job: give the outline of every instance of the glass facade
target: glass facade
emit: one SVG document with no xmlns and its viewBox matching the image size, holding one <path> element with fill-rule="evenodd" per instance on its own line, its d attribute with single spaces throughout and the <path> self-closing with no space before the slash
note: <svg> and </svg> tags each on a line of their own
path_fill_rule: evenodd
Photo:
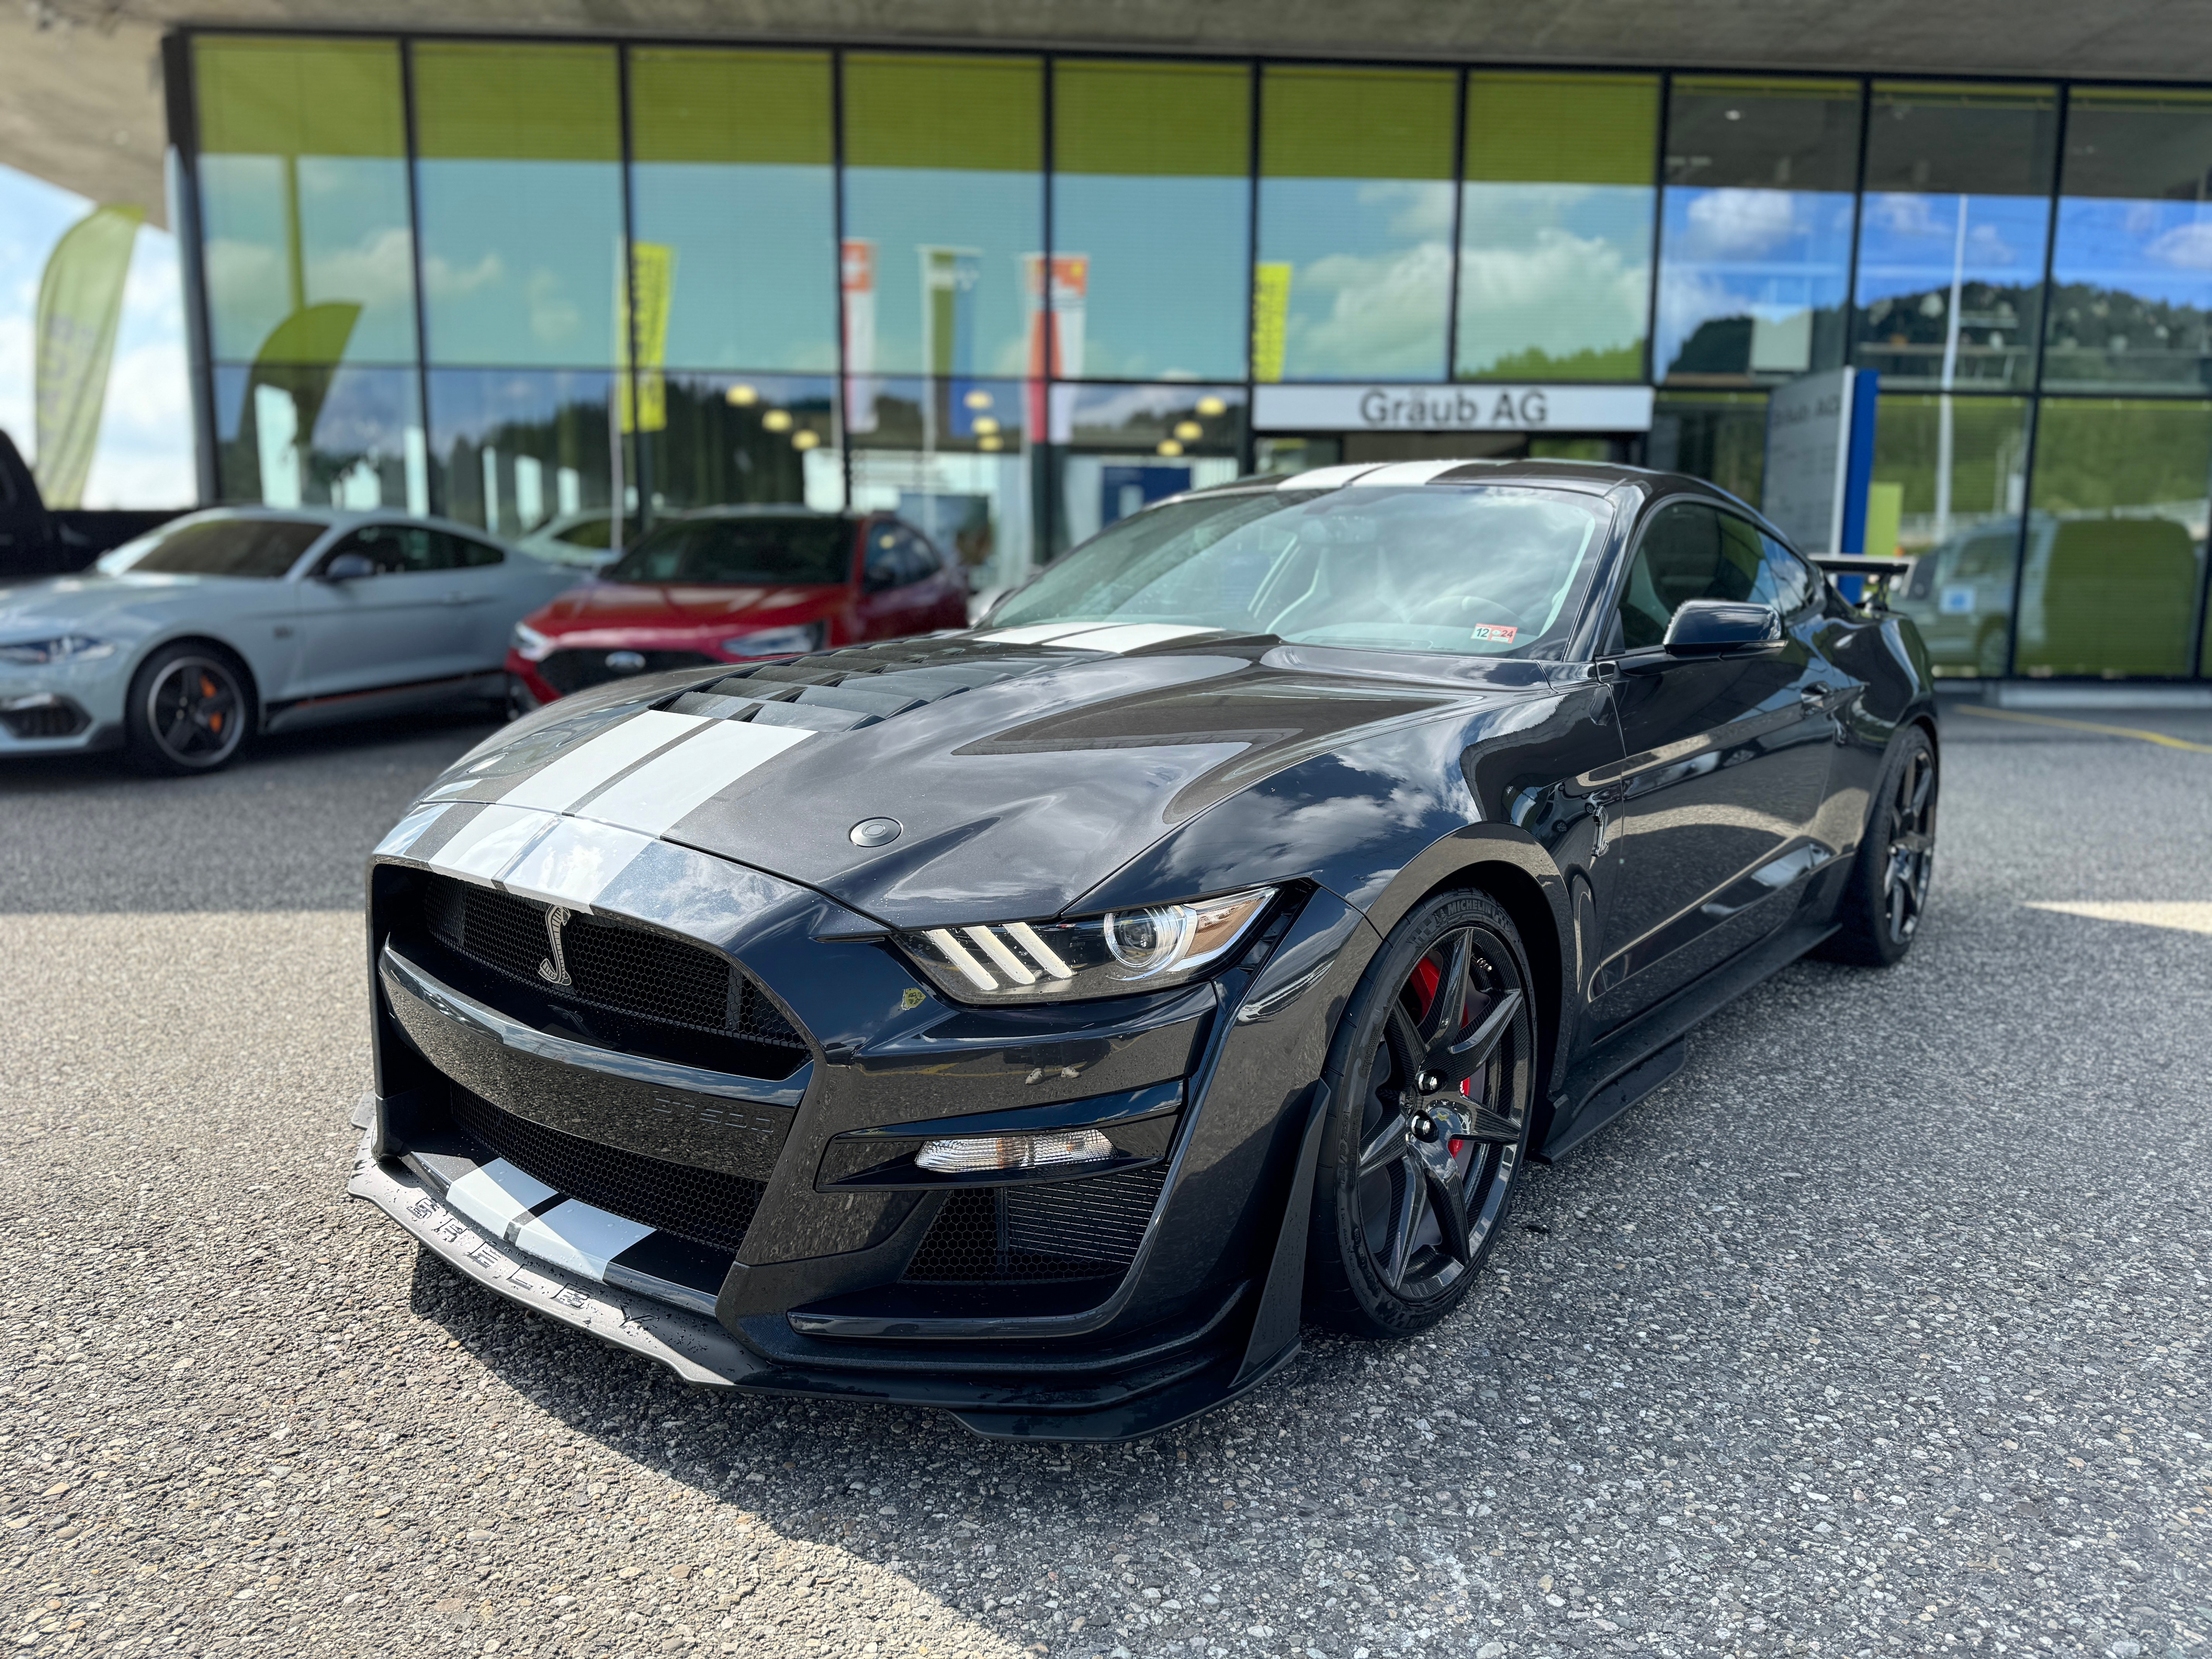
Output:
<svg viewBox="0 0 2212 1659">
<path fill-rule="evenodd" d="M 1444 378 L 1453 260 L 1454 155 L 1459 76 L 1440 71 L 1270 67 L 1262 76 L 1258 252 L 1253 282 L 1253 375 L 1260 381 Z"/>
<path fill-rule="evenodd" d="M 1905 594 L 1943 674 L 2101 678 L 2203 677 L 2212 392 L 2212 94 L 2196 89 L 1837 77 L 1303 64 L 1044 53 L 238 34 L 193 36 L 197 306 L 219 494 L 228 500 L 407 506 L 520 535 L 621 501 L 628 522 L 724 501 L 896 509 L 937 538 L 980 591 L 1002 587 L 1146 501 L 1257 470 L 1453 453 L 1614 458 L 1694 472 L 1759 500 L 1769 387 L 1846 363 L 1881 375 L 1869 545 L 1919 561 Z M 1649 430 L 1396 432 L 1285 427 L 1285 409 L 1336 406 L 1365 382 L 1651 387 Z"/>
<path fill-rule="evenodd" d="M 1468 77 L 1459 245 L 1456 372 L 1463 379 L 1638 381 L 1644 378 L 1656 198 L 1655 163 L 1661 85 L 1656 76 L 1474 74 Z"/>
<path fill-rule="evenodd" d="M 1711 385 L 1770 382 L 1840 365 L 1843 360 L 1842 312 L 1849 290 L 1863 92 L 1858 82 L 1680 77 L 1674 82 L 1668 107 L 1655 368 L 1668 382 Z"/>
</svg>

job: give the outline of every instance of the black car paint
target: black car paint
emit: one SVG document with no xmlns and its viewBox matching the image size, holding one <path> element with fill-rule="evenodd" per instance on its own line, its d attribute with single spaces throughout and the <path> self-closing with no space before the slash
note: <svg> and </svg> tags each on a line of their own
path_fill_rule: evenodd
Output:
<svg viewBox="0 0 2212 1659">
<path fill-rule="evenodd" d="M 0 580 L 71 573 L 88 568 L 98 556 L 192 509 L 186 505 L 167 509 L 62 509 L 46 504 L 36 477 L 6 432 L 0 431 Z"/>
<path fill-rule="evenodd" d="M 1696 481 L 1623 469 L 1540 465 L 1484 468 L 1482 480 L 1542 483 L 1607 495 L 1616 510 L 1597 585 L 1566 661 L 1439 658 L 1215 639 L 1109 657 L 1007 646 L 1038 668 L 842 735 L 800 787 L 769 765 L 688 816 L 664 840 L 737 866 L 752 902 L 702 920 L 654 892 L 648 872 L 606 901 L 624 915 L 695 937 L 740 961 L 812 1040 L 802 1101 L 784 1123 L 769 1186 L 718 1299 L 720 1322 L 772 1376 L 744 1384 L 945 1405 L 986 1431 L 1075 1436 L 1143 1432 L 1249 1385 L 1281 1358 L 1238 1348 L 1283 1310 L 1261 1307 L 1329 1039 L 1360 975 L 1399 917 L 1439 888 L 1480 882 L 1513 914 L 1535 971 L 1546 1085 L 1530 1146 L 1562 1150 L 1664 1076 L 1681 1030 L 1819 939 L 1829 925 L 1888 743 L 1904 722 L 1935 723 L 1927 659 L 1909 622 L 1854 611 L 1828 590 L 1770 651 L 1705 660 L 1596 656 L 1638 526 L 1663 500 L 1730 501 Z M 1106 1299 L 1076 1307 L 1052 1293 L 908 1294 L 894 1284 L 945 1199 L 932 1192 L 817 1182 L 833 1144 L 915 1121 L 1092 1102 L 1108 1116 L 1135 1092 L 1181 1086 L 1169 1182 L 1139 1263 Z M 1261 885 L 1284 890 L 1264 945 L 1198 985 L 1106 1001 L 986 1010 L 948 1005 L 887 941 L 891 929 L 1085 914 Z M 590 726 L 714 678 L 706 672 L 658 676 L 561 704 L 519 731 L 525 752 L 558 746 L 532 732 Z M 376 1017 L 377 1092 L 393 1125 L 430 1079 L 385 991 Z M 371 953 L 384 948 L 391 898 L 410 880 L 404 859 L 372 866 Z M 885 813 L 904 826 L 890 847 L 856 848 L 848 827 Z M 1796 876 L 1778 891 L 1735 894 L 1763 858 Z M 489 799 L 500 767 L 445 793 Z M 380 1130 L 385 1151 L 404 1147 L 403 1125 Z"/>
</svg>

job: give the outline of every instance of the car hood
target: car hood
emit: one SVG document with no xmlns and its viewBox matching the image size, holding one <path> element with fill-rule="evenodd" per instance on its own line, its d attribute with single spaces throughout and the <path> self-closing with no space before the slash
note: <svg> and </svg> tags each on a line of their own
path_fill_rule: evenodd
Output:
<svg viewBox="0 0 2212 1659">
<path fill-rule="evenodd" d="M 0 587 L 0 642 L 35 639 L 76 630 L 97 635 L 104 629 L 127 637 L 151 629 L 179 612 L 253 606 L 252 602 L 285 604 L 285 585 L 278 580 L 177 575 L 87 573 Z"/>
<path fill-rule="evenodd" d="M 808 621 L 836 607 L 847 591 L 839 586 L 776 584 L 641 584 L 588 581 L 562 594 L 530 619 L 530 626 L 553 637 L 638 629 L 708 627 L 765 620 L 781 623 Z"/>
<path fill-rule="evenodd" d="M 556 813 L 650 835 L 804 884 L 892 927 L 931 926 L 1058 915 L 1138 854 L 1219 801 L 1298 763 L 1401 725 L 1425 722 L 1547 685 L 1536 664 L 1389 658 L 1216 635 L 1117 650 L 1025 643 L 964 633 L 783 660 L 725 679 L 699 670 L 653 676 L 563 700 L 498 734 L 441 777 L 423 801 Z M 877 817 L 896 821 L 896 838 L 878 848 L 855 845 L 854 827 Z M 507 815 L 501 833 L 518 846 L 550 830 Z M 857 720 L 848 730 L 811 730 L 793 722 Z M 1115 629 L 1121 637 L 1195 630 Z"/>
</svg>

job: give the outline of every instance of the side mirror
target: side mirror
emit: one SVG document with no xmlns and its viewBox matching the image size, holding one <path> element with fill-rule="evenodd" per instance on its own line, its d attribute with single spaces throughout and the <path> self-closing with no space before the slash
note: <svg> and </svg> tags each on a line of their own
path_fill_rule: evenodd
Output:
<svg viewBox="0 0 2212 1659">
<path fill-rule="evenodd" d="M 321 573 L 321 580 L 334 583 L 343 583 L 374 577 L 377 573 L 377 566 L 365 556 L 353 552 L 342 552 L 327 562 Z"/>
<path fill-rule="evenodd" d="M 1782 622 L 1775 608 L 1763 604 L 1697 599 L 1686 601 L 1675 611 L 1664 637 L 1663 650 L 1669 658 L 1709 658 L 1754 650 L 1779 643 L 1783 637 Z"/>
<path fill-rule="evenodd" d="M 888 563 L 871 563 L 864 567 L 862 589 L 865 593 L 873 593 L 886 591 L 897 585 L 898 573 L 896 567 Z"/>
</svg>

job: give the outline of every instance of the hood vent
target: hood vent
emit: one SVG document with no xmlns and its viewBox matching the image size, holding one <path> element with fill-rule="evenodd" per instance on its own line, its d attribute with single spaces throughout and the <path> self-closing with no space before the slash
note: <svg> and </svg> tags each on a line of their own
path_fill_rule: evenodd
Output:
<svg viewBox="0 0 2212 1659">
<path fill-rule="evenodd" d="M 894 645 L 864 647 L 739 667 L 714 683 L 679 695 L 658 706 L 679 714 L 840 732 L 866 726 L 966 690 L 1066 665 L 1075 653 L 1018 654 L 948 642 L 919 654 L 913 641 Z"/>
</svg>

